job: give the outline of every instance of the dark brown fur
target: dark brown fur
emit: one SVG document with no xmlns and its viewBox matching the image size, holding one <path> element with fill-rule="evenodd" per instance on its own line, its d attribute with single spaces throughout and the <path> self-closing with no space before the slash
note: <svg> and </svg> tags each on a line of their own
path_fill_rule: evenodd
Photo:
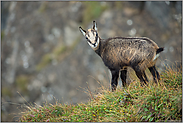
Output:
<svg viewBox="0 0 183 123">
<path fill-rule="evenodd" d="M 147 38 L 128 38 L 119 37 L 115 38 L 110 38 L 106 40 L 100 40 L 100 49 L 97 49 L 96 51 L 99 56 L 101 56 L 102 60 L 103 60 L 105 65 L 110 69 L 122 69 L 122 67 L 127 66 L 131 66 L 132 68 L 138 66 L 139 69 L 143 71 L 144 69 L 148 67 L 152 67 L 154 64 L 154 62 L 151 62 L 156 54 L 156 50 L 160 48 L 154 43 L 154 42 Z"/>
</svg>

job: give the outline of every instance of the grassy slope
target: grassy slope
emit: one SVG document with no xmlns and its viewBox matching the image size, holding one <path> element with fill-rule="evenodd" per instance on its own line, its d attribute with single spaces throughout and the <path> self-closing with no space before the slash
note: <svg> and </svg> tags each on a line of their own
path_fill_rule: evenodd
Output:
<svg viewBox="0 0 183 123">
<path fill-rule="evenodd" d="M 150 83 L 148 87 L 140 87 L 140 83 L 136 81 L 130 84 L 128 88 L 124 89 L 119 89 L 115 92 L 111 92 L 106 89 L 102 88 L 100 93 L 96 95 L 92 94 L 90 102 L 84 104 L 79 102 L 77 105 L 67 105 L 57 103 L 53 105 L 49 104 L 45 104 L 45 105 L 38 108 L 33 107 L 29 107 L 29 108 L 26 112 L 22 112 L 21 115 L 20 121 L 26 122 L 30 121 L 31 122 L 86 122 L 122 122 L 129 121 L 127 122 L 142 121 L 171 121 L 169 120 L 178 121 L 182 121 L 182 71 L 177 71 L 179 72 L 174 71 L 169 67 L 161 76 L 160 85 Z"/>
</svg>

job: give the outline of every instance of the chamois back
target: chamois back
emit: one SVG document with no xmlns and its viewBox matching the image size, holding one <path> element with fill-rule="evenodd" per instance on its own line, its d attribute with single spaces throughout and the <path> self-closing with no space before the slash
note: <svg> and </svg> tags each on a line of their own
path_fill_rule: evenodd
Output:
<svg viewBox="0 0 183 123">
<path fill-rule="evenodd" d="M 152 61 L 156 54 L 156 52 L 159 48 L 156 43 L 155 43 L 151 40 L 150 39 L 145 37 L 139 38 L 134 38 L 114 37 L 116 38 L 111 38 L 101 41 L 101 57 L 104 61 L 105 65 L 111 67 L 109 68 L 114 68 L 123 69 L 120 67 L 126 66 L 130 66 L 132 67 L 136 65 L 140 65 L 140 69 L 144 69 L 147 67 L 153 66 L 154 64 L 154 62 Z"/>
</svg>

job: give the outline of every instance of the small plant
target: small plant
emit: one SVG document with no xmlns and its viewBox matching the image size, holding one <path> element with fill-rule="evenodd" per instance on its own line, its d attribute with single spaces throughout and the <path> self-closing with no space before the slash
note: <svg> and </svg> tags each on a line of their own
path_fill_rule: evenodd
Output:
<svg viewBox="0 0 183 123">
<path fill-rule="evenodd" d="M 178 69 L 177 69 L 176 73 L 171 67 L 168 67 L 162 75 L 162 78 L 165 84 L 170 87 L 173 88 L 180 88 L 178 87 L 182 88 L 182 70 Z"/>
</svg>

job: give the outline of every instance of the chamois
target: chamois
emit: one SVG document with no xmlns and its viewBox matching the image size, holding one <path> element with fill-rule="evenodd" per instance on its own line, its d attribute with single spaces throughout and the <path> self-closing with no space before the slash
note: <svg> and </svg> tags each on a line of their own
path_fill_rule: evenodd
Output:
<svg viewBox="0 0 183 123">
<path fill-rule="evenodd" d="M 154 82 L 157 83 L 159 79 L 160 81 L 160 76 L 158 72 L 155 67 L 155 64 L 160 52 L 161 52 L 165 49 L 163 47 L 159 48 L 157 44 L 153 41 L 150 39 L 146 37 L 116 37 L 105 39 L 101 39 L 98 34 L 97 29 L 97 25 L 95 21 L 93 21 L 93 28 L 89 29 L 86 31 L 80 27 L 79 28 L 80 32 L 86 37 L 87 41 L 90 46 L 102 59 L 104 63 L 109 69 L 111 71 L 112 77 L 111 85 L 112 87 L 112 91 L 115 91 L 118 84 L 119 72 L 121 72 L 120 76 L 122 81 L 123 86 L 125 87 L 126 85 L 127 67 L 129 67 L 133 68 L 137 76 L 140 80 L 141 84 L 141 86 L 146 85 L 147 85 L 148 80 L 145 73 L 145 69 L 148 68 L 153 76 Z"/>
</svg>

